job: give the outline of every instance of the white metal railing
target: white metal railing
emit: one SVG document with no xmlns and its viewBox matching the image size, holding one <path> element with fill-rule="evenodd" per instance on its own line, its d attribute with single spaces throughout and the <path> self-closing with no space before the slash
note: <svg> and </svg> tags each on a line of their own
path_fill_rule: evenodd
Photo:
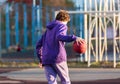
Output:
<svg viewBox="0 0 120 84">
<path fill-rule="evenodd" d="M 71 14 L 84 14 L 84 35 L 86 42 L 87 40 L 88 45 L 88 49 L 86 53 L 85 54 L 85 61 L 89 62 L 88 63 L 88 67 L 90 66 L 92 61 L 93 61 L 92 56 L 94 57 L 94 61 L 98 62 L 99 61 L 103 61 L 103 57 L 104 59 L 104 61 L 109 61 L 109 56 L 113 57 L 112 58 L 113 63 L 113 67 L 115 68 L 117 64 L 117 60 L 120 60 L 120 0 L 84 0 L 84 11 L 67 11 Z M 111 37 L 112 42 L 112 46 L 111 49 L 113 47 L 112 53 L 109 54 L 108 49 L 109 45 L 108 42 L 109 38 L 107 37 L 110 35 L 107 35 L 109 31 L 109 22 L 111 25 L 112 34 L 111 32 L 112 39 Z M 57 11 L 56 10 L 55 15 L 59 12 Z M 94 10 L 92 9 L 94 8 Z M 116 34 L 117 32 L 117 36 Z M 94 44 L 93 42 L 94 40 Z M 94 7 L 93 6 L 94 4 Z"/>
</svg>

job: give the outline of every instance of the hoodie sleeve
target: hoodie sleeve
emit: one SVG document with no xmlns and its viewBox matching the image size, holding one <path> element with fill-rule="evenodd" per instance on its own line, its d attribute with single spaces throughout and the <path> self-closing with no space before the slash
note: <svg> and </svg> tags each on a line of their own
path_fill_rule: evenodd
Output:
<svg viewBox="0 0 120 84">
<path fill-rule="evenodd" d="M 73 35 L 67 35 L 67 26 L 62 25 L 62 26 L 59 27 L 58 29 L 59 29 L 56 36 L 58 40 L 65 42 L 71 42 L 75 40 L 76 40 L 77 36 Z"/>
<path fill-rule="evenodd" d="M 36 53 L 38 58 L 40 62 L 42 62 L 41 58 L 42 54 L 42 47 L 43 35 L 42 35 L 41 39 L 39 39 L 36 45 Z"/>
</svg>

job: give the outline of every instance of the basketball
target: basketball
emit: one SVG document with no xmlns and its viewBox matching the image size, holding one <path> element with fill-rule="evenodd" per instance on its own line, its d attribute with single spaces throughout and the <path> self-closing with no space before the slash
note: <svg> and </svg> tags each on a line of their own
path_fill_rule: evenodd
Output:
<svg viewBox="0 0 120 84">
<path fill-rule="evenodd" d="M 87 45 L 84 39 L 81 41 L 82 42 L 77 44 L 75 41 L 73 44 L 73 50 L 78 53 L 82 54 L 86 52 L 87 48 Z"/>
</svg>

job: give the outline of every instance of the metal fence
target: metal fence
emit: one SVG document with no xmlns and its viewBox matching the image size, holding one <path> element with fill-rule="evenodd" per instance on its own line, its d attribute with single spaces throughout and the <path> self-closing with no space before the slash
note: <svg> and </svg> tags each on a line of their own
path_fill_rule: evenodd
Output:
<svg viewBox="0 0 120 84">
<path fill-rule="evenodd" d="M 68 10 L 70 14 L 71 20 L 68 25 L 69 27 L 68 33 L 70 34 L 74 34 L 83 38 L 86 40 L 88 45 L 87 51 L 84 55 L 80 56 L 85 58 L 83 59 L 88 62 L 88 67 L 90 66 L 93 61 L 99 62 L 104 61 L 112 61 L 115 68 L 120 59 L 120 4 L 119 6 L 120 2 L 119 0 L 84 0 L 82 7 L 73 8 L 65 9 Z M 37 40 L 45 29 L 47 24 L 52 20 L 54 19 L 55 15 L 55 11 L 61 9 L 61 8 L 46 7 L 42 7 L 42 4 L 36 6 L 32 5 L 18 4 L 11 4 L 7 3 L 0 7 L 0 42 L 1 44 L 0 49 L 2 50 L 6 50 L 11 46 L 19 44 L 25 49 L 29 49 L 30 48 L 34 49 Z"/>
<path fill-rule="evenodd" d="M 34 50 L 37 41 L 41 36 L 41 34 L 45 31 L 46 27 L 46 26 L 50 21 L 54 20 L 55 16 L 55 11 L 58 10 L 62 9 L 71 10 L 80 10 L 80 7 L 67 8 L 57 7 L 59 8 L 49 7 L 42 7 L 42 4 L 36 5 L 28 5 L 21 3 L 6 3 L 2 5 L 1 4 L 0 11 L 0 34 L 1 36 L 0 41 L 1 43 L 0 48 L 1 53 L 8 53 L 8 51 L 18 45 L 19 45 L 25 50 L 31 49 Z M 78 36 L 83 33 L 81 32 L 80 34 L 81 28 L 80 30 L 80 25 L 83 25 L 83 21 L 83 16 L 79 16 L 79 14 L 73 14 L 75 15 L 70 15 L 71 19 L 71 20 L 68 25 L 69 27 L 68 33 L 71 34 L 76 34 Z M 80 24 L 81 22 L 82 24 Z"/>
<path fill-rule="evenodd" d="M 85 54 L 85 61 L 89 62 L 88 63 L 88 67 L 90 66 L 93 61 L 98 62 L 107 61 L 105 62 L 112 61 L 113 63 L 113 67 L 116 67 L 120 60 L 120 10 L 120 0 L 84 0 L 84 11 L 69 11 L 70 14 L 84 14 L 84 35 L 86 42 L 87 40 L 88 47 L 87 52 Z"/>
</svg>

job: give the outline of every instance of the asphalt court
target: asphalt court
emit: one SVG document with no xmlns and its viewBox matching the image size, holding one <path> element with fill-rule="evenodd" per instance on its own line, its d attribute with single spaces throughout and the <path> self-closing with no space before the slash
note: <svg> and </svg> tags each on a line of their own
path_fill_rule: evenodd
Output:
<svg viewBox="0 0 120 84">
<path fill-rule="evenodd" d="M 107 69 L 103 68 L 69 68 L 70 77 L 71 81 L 89 81 L 100 80 L 111 79 L 115 79 L 120 78 L 120 69 L 112 68 L 108 69 L 110 68 Z M 6 73 L 4 73 L 0 74 L 0 76 L 5 76 L 11 79 L 21 80 L 25 80 L 40 81 L 46 81 L 45 74 L 44 75 L 44 70 L 39 68 L 34 68 L 30 69 L 25 69 L 18 71 L 14 71 Z"/>
</svg>

